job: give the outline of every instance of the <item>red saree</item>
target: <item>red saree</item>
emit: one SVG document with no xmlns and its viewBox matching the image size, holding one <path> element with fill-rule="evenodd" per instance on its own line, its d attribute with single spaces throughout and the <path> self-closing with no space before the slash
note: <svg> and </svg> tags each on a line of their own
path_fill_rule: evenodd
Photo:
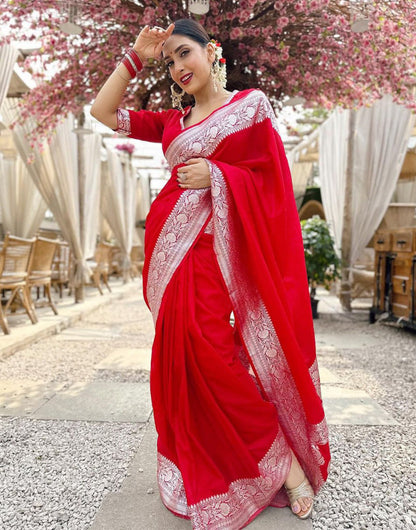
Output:
<svg viewBox="0 0 416 530">
<path fill-rule="evenodd" d="M 234 92 L 228 103 L 199 123 L 184 130 L 178 111 L 159 113 L 120 111 L 120 129 L 134 137 L 161 142 L 172 173 L 171 178 L 153 203 L 146 222 L 144 280 L 144 296 L 154 318 L 156 333 L 152 352 L 151 391 L 158 438 L 158 482 L 163 503 L 176 514 L 190 519 L 194 529 L 239 529 L 247 525 L 261 510 L 270 505 L 283 507 L 289 504 L 283 485 L 290 468 L 292 447 L 316 493 L 326 480 L 330 457 L 327 430 L 321 398 L 313 328 L 299 220 L 294 199 L 290 174 L 271 105 L 260 90 Z M 181 191 L 176 183 L 177 171 L 187 159 L 205 157 L 210 167 L 211 189 Z M 235 318 L 235 326 L 230 325 L 231 311 Z"/>
</svg>

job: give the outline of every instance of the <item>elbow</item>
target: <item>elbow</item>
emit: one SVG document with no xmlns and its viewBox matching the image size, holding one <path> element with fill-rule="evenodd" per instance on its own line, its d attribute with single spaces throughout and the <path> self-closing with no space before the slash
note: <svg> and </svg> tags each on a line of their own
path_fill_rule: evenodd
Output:
<svg viewBox="0 0 416 530">
<path fill-rule="evenodd" d="M 90 111 L 90 115 L 96 119 L 99 120 L 99 116 L 98 118 L 99 113 L 96 107 L 95 103 L 94 103 L 91 108 Z"/>
<path fill-rule="evenodd" d="M 114 130 L 117 128 L 117 114 L 115 113 L 109 114 L 105 112 L 101 109 L 94 103 L 90 110 L 90 115 L 97 120 L 103 124 Z"/>
</svg>

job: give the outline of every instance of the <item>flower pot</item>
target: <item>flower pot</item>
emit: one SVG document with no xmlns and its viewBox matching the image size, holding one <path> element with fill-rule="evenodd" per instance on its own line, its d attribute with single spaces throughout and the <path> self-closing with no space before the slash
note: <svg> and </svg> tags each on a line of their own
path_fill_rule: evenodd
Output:
<svg viewBox="0 0 416 530">
<path fill-rule="evenodd" d="M 311 302 L 312 312 L 313 319 L 319 319 L 318 308 L 319 299 L 311 298 Z"/>
</svg>

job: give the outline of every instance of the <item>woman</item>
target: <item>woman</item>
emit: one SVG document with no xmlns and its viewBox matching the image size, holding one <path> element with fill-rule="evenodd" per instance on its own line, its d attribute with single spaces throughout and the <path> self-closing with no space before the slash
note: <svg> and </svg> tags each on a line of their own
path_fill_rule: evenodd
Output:
<svg viewBox="0 0 416 530">
<path fill-rule="evenodd" d="M 261 90 L 226 91 L 225 68 L 220 46 L 210 40 L 203 27 L 191 20 L 181 20 L 165 29 L 144 27 L 132 48 L 99 92 L 91 112 L 102 123 L 133 138 L 161 143 L 173 175 L 152 205 L 146 223 L 144 281 L 144 296 L 155 321 L 155 337 L 152 354 L 151 390 L 158 441 L 158 482 L 163 503 L 175 514 L 190 519 L 194 529 L 238 529 L 244 527 L 267 506 L 290 506 L 297 517 L 306 518 L 311 514 L 313 498 L 326 479 L 330 459 L 327 432 L 322 403 L 301 234 L 288 166 L 277 128 L 273 109 Z M 172 99 L 179 108 L 161 112 L 119 110 L 121 99 L 129 81 L 148 58 L 163 58 L 173 82 Z M 193 95 L 195 104 L 181 109 L 181 94 Z M 229 323 L 233 312 L 235 325 Z"/>
</svg>

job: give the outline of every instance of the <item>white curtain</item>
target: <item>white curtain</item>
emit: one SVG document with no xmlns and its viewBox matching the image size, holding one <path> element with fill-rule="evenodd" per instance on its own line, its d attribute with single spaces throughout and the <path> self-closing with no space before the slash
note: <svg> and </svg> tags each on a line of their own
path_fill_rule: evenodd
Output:
<svg viewBox="0 0 416 530">
<path fill-rule="evenodd" d="M 304 197 L 308 182 L 311 179 L 313 170 L 313 162 L 295 162 L 291 169 L 291 173 L 294 193 L 298 209 Z"/>
<path fill-rule="evenodd" d="M 86 175 L 85 190 L 80 192 L 78 173 L 78 148 L 76 135 L 73 131 L 74 127 L 74 118 L 70 115 L 55 130 L 50 145 L 44 144 L 42 151 L 31 149 L 27 136 L 34 124 L 27 121 L 24 125 L 16 125 L 13 130 L 15 144 L 34 182 L 59 226 L 65 239 L 69 243 L 75 259 L 74 284 L 79 285 L 83 277 L 87 279 L 90 273 L 86 260 L 93 252 L 93 246 L 98 230 L 98 215 L 94 216 L 93 212 L 97 212 L 99 200 L 100 172 L 100 136 L 96 134 L 83 135 Z M 8 124 L 15 122 L 18 117 L 17 102 L 6 98 L 2 108 L 2 113 Z M 84 215 L 84 229 L 82 235 L 80 228 L 80 204 L 82 204 Z"/>
<path fill-rule="evenodd" d="M 343 230 L 351 229 L 349 262 L 347 266 L 351 267 L 360 255 L 383 218 L 396 186 L 406 151 L 408 141 L 414 120 L 409 110 L 394 103 L 391 96 L 385 96 L 370 108 L 362 108 L 357 111 L 336 110 L 328 120 L 321 126 L 320 137 L 320 171 L 322 199 L 326 216 L 333 230 L 337 249 L 341 248 Z M 351 227 L 343 227 L 343 221 L 346 181 L 350 112 L 355 112 L 355 125 L 352 135 L 353 146 L 352 181 Z"/>
<path fill-rule="evenodd" d="M 18 56 L 18 50 L 10 45 L 4 45 L 0 47 L 0 70 L 1 74 L 0 79 L 0 108 L 5 98 L 6 98 L 15 63 Z"/>
<path fill-rule="evenodd" d="M 313 174 L 313 163 L 310 157 L 318 151 L 319 132 L 318 128 L 308 136 L 291 150 L 286 153 L 289 166 L 291 173 L 294 192 L 298 209 L 304 197 L 307 186 Z"/>
<path fill-rule="evenodd" d="M 137 180 L 136 197 L 136 220 L 145 220 L 149 211 L 150 207 L 150 194 L 149 177 L 139 172 Z M 139 244 L 143 245 L 144 239 L 144 228 L 137 228 L 136 231 L 140 239 Z"/>
<path fill-rule="evenodd" d="M 397 183 L 396 189 L 393 196 L 393 201 L 399 203 L 416 203 L 416 177 L 412 179 L 407 179 L 399 180 Z"/>
<path fill-rule="evenodd" d="M 127 272 L 130 262 L 130 253 L 133 242 L 133 233 L 135 229 L 136 197 L 136 179 L 133 173 L 131 162 L 127 155 L 123 154 L 119 154 L 111 149 L 107 149 L 107 163 L 103 165 L 102 177 L 101 210 L 104 217 L 108 223 L 121 249 L 123 256 L 123 268 L 125 272 L 125 280 L 127 277 Z"/>
<path fill-rule="evenodd" d="M 14 158 L 6 158 L 0 155 L 0 208 L 2 215 L 3 230 L 19 237 L 28 238 L 33 236 L 38 229 L 43 219 L 47 207 L 31 178 L 26 167 L 20 157 Z"/>
<path fill-rule="evenodd" d="M 348 133 L 349 111 L 342 111 L 337 109 L 327 121 L 321 126 L 320 132 L 319 170 L 321 183 L 321 196 L 326 218 L 333 234 L 337 251 L 340 252 L 342 236 L 342 231 L 344 204 L 348 143 Z"/>
</svg>

